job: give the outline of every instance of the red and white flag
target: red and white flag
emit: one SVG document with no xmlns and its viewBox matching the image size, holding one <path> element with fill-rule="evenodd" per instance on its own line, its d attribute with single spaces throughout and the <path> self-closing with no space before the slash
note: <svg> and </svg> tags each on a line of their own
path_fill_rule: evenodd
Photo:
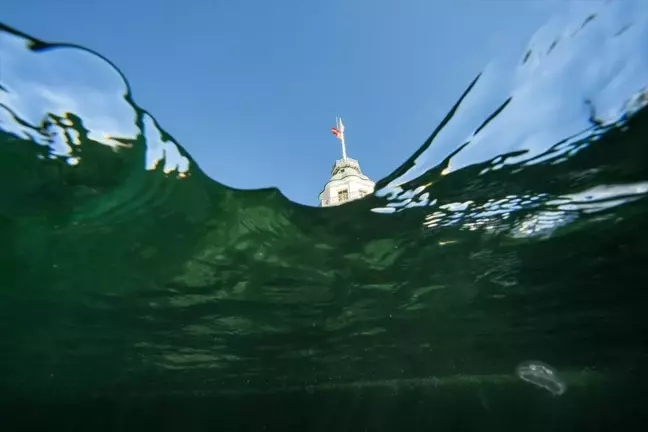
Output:
<svg viewBox="0 0 648 432">
<path fill-rule="evenodd" d="M 347 158 L 346 154 L 346 150 L 344 134 L 344 126 L 341 119 L 342 118 L 336 118 L 336 127 L 331 128 L 332 133 L 341 141 L 342 153 L 343 159 L 346 160 Z"/>
<path fill-rule="evenodd" d="M 339 139 L 342 140 L 343 138 L 344 130 L 344 126 L 341 119 L 337 117 L 336 122 L 336 127 L 331 128 L 332 133 Z"/>
</svg>

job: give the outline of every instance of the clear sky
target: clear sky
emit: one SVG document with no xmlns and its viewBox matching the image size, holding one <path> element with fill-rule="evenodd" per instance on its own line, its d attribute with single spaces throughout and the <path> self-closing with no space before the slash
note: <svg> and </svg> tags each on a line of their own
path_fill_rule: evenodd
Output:
<svg viewBox="0 0 648 432">
<path fill-rule="evenodd" d="M 336 158 L 341 156 L 339 143 L 330 132 L 337 115 L 343 117 L 349 156 L 359 160 L 364 172 L 376 181 L 393 171 L 422 144 L 472 80 L 493 58 L 510 55 L 520 56 L 530 37 L 556 11 L 555 1 L 533 0 L 438 0 L 341 0 L 317 1 L 289 0 L 266 1 L 92 0 L 57 2 L 46 0 L 11 1 L 2 7 L 1 22 L 45 41 L 76 43 L 98 52 L 118 66 L 130 82 L 136 102 L 154 116 L 163 128 L 185 147 L 207 174 L 225 185 L 246 189 L 275 186 L 292 200 L 314 206 Z"/>
</svg>

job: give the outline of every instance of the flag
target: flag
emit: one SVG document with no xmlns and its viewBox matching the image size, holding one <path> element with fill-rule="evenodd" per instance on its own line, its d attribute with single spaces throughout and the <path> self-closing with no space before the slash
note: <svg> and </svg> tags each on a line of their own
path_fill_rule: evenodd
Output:
<svg viewBox="0 0 648 432">
<path fill-rule="evenodd" d="M 331 128 L 332 133 L 339 139 L 342 140 L 344 139 L 344 126 L 342 122 L 341 118 L 336 118 L 336 127 Z"/>
</svg>

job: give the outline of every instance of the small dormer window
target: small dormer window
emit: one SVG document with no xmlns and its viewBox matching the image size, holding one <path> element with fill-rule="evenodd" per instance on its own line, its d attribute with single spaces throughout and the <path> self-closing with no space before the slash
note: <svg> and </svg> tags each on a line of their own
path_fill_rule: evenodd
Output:
<svg viewBox="0 0 648 432">
<path fill-rule="evenodd" d="M 347 201 L 349 197 L 348 190 L 346 189 L 345 189 L 337 192 L 339 202 L 346 201 Z"/>
</svg>

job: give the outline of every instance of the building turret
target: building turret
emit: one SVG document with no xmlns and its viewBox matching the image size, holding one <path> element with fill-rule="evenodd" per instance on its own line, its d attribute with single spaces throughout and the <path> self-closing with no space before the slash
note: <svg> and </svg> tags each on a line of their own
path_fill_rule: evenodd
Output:
<svg viewBox="0 0 648 432">
<path fill-rule="evenodd" d="M 375 183 L 365 175 L 361 171 L 358 161 L 347 157 L 344 136 L 344 126 L 340 118 L 338 118 L 336 127 L 332 129 L 333 134 L 341 141 L 342 151 L 342 159 L 336 161 L 331 172 L 331 177 L 320 194 L 319 197 L 320 206 L 325 207 L 339 205 L 357 199 L 361 198 L 374 192 Z"/>
</svg>

